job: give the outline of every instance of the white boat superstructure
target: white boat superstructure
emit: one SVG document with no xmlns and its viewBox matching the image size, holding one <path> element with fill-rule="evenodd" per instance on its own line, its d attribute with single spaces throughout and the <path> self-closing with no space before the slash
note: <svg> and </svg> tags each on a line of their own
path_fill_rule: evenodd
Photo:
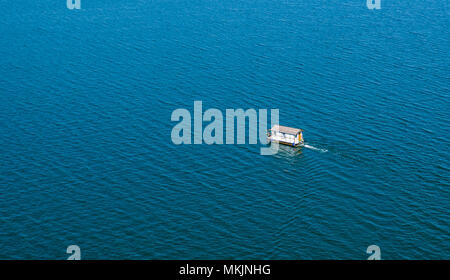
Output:
<svg viewBox="0 0 450 280">
<path fill-rule="evenodd" d="M 278 143 L 292 146 L 296 146 L 304 143 L 303 138 L 302 129 L 293 128 L 284 126 L 276 125 L 274 125 L 270 130 L 268 138 L 269 138 L 269 141 L 277 142 Z"/>
</svg>

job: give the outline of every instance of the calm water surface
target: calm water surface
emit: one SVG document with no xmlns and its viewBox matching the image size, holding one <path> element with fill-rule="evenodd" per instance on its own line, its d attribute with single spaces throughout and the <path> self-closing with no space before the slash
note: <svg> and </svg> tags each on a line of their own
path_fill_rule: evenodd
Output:
<svg viewBox="0 0 450 280">
<path fill-rule="evenodd" d="M 200 0 L 130 0 L 126 1 L 82 0 L 82 10 L 67 10 L 65 0 L 43 1 L 0 1 L 0 259 L 65 259 L 67 245 L 79 244 L 84 259 L 124 259 L 367 259 L 366 248 L 373 243 L 380 246 L 383 259 L 450 258 L 449 66 L 449 1 L 382 1 L 382 10 L 367 10 L 364 0 L 345 1 L 267 0 L 238 1 Z M 308 148 L 283 147 L 276 156 L 259 156 L 259 145 L 175 145 L 171 143 L 171 112 L 177 108 L 193 109 L 193 100 L 202 100 L 204 108 L 279 108 L 281 125 L 304 128 Z"/>
</svg>

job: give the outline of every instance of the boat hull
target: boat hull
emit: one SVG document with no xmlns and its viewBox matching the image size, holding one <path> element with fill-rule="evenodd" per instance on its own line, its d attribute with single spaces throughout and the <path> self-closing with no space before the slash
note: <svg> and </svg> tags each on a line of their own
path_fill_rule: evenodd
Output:
<svg viewBox="0 0 450 280">
<path fill-rule="evenodd" d="M 293 146 L 294 147 L 298 146 L 303 145 L 303 142 L 296 143 L 292 143 L 278 140 L 274 140 L 270 138 L 269 139 L 268 138 L 269 142 L 273 142 L 289 146 Z"/>
</svg>

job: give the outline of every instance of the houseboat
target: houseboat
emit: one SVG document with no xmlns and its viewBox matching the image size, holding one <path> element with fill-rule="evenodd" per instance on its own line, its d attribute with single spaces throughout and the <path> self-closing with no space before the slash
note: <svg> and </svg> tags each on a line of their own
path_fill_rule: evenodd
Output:
<svg viewBox="0 0 450 280">
<path fill-rule="evenodd" d="M 304 144 L 303 136 L 302 134 L 303 130 L 301 129 L 294 128 L 283 126 L 278 125 L 274 125 L 269 131 L 268 136 L 269 141 L 292 146 L 296 146 Z"/>
</svg>

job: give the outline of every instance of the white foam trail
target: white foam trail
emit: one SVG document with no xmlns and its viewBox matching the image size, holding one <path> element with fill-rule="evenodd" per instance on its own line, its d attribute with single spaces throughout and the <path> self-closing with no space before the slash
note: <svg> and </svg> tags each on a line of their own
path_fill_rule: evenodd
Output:
<svg viewBox="0 0 450 280">
<path fill-rule="evenodd" d="M 322 153 L 327 152 L 329 151 L 326 149 L 317 148 L 313 146 L 306 144 L 302 145 L 306 148 L 322 152 Z"/>
</svg>

